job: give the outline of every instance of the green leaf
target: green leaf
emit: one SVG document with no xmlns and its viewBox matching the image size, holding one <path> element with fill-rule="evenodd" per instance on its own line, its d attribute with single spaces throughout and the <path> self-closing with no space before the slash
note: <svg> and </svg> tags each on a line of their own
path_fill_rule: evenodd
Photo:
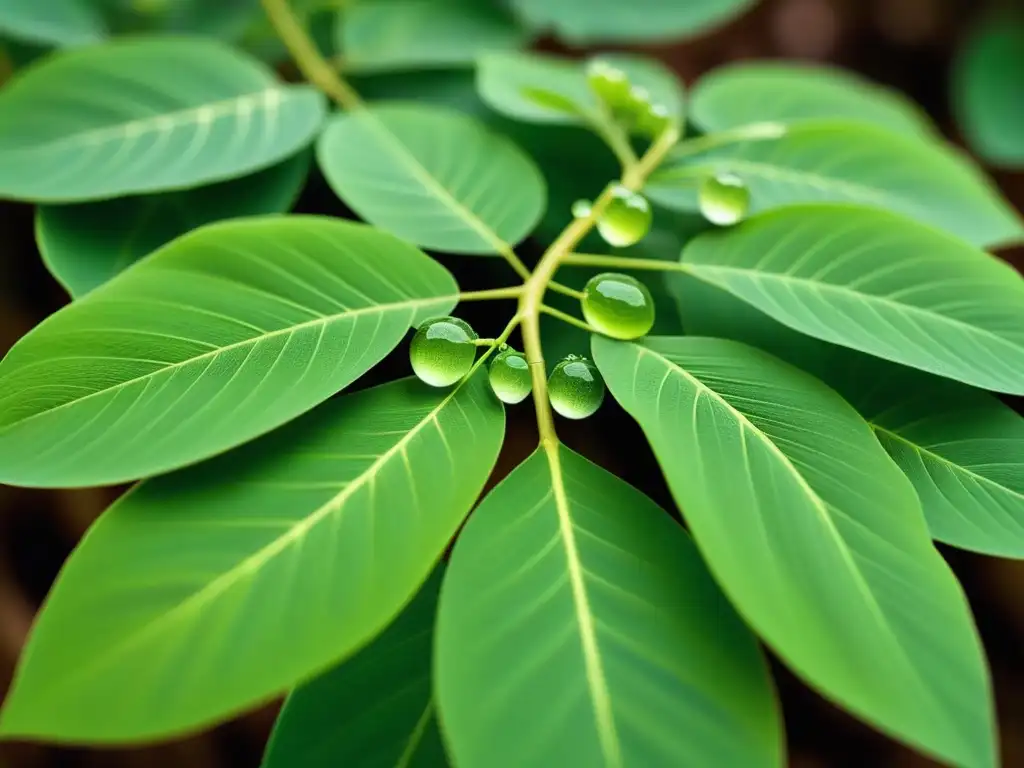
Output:
<svg viewBox="0 0 1024 768">
<path fill-rule="evenodd" d="M 135 262 L 179 236 L 207 223 L 250 215 L 285 212 L 291 207 L 306 179 L 310 165 L 310 153 L 304 152 L 254 175 L 205 187 L 150 196 L 119 198 L 107 201 L 61 206 L 41 206 L 37 209 L 36 226 L 37 242 L 46 267 L 74 298 L 78 298 L 104 283 Z"/>
<path fill-rule="evenodd" d="M 718 145 L 698 153 L 694 147 L 681 146 L 662 169 L 653 174 L 645 192 L 663 206 L 688 210 L 697 210 L 696 186 L 703 177 L 720 172 L 734 173 L 748 185 L 751 193 L 751 213 L 799 203 L 836 201 L 858 203 L 895 211 L 946 230 L 980 247 L 1020 240 L 1024 232 L 1020 217 L 1000 196 L 988 180 L 953 149 L 865 123 L 806 123 L 786 128 L 780 124 L 760 133 L 760 138 L 744 139 L 711 136 L 698 142 Z"/>
<path fill-rule="evenodd" d="M 412 377 L 335 400 L 265 438 L 215 460 L 140 485 L 103 515 L 66 564 L 40 615 L 0 719 L 3 736 L 96 744 L 172 738 L 232 717 L 321 672 L 364 647 L 389 624 L 420 588 L 481 490 L 497 456 L 503 438 L 504 414 L 481 373 L 455 389 L 439 392 Z"/>
<path fill-rule="evenodd" d="M 753 638 L 719 592 L 682 528 L 643 494 L 560 444 L 549 457 L 539 449 L 483 500 L 457 541 L 442 588 L 436 643 L 436 691 L 445 735 L 456 765 L 475 767 L 673 765 L 780 766 L 782 758 L 780 719 L 765 666 Z"/>
<path fill-rule="evenodd" d="M 1024 135 L 1021 130 L 1024 119 L 1024 18 L 1016 16 L 994 18 L 975 29 L 959 53 L 954 65 L 952 85 L 953 106 L 969 145 L 984 159 L 994 164 L 1016 169 L 1024 169 Z"/>
<path fill-rule="evenodd" d="M 528 37 L 504 11 L 476 0 L 378 0 L 371 3 L 358 4 L 338 16 L 338 45 L 343 53 L 346 70 L 361 72 L 472 65 L 478 56 L 489 51 L 520 48 L 528 42 Z"/>
<path fill-rule="evenodd" d="M 709 232 L 694 239 L 683 251 L 682 264 L 689 273 L 729 292 L 786 325 L 808 335 L 983 388 L 1024 395 L 1024 280 L 1007 264 L 948 235 L 885 211 L 841 205 L 804 205 L 763 214 L 729 230 Z"/>
<path fill-rule="evenodd" d="M 475 119 L 441 107 L 392 103 L 334 117 L 318 142 L 318 159 L 326 178 L 338 196 L 366 220 L 422 247 L 457 253 L 495 254 L 527 237 L 541 216 L 546 202 L 543 176 L 529 157 L 508 139 L 494 132 Z"/>
<path fill-rule="evenodd" d="M 64 46 L 74 46 L 98 42 L 105 37 L 106 31 L 103 18 L 88 0 L 4 0 L 0 10 L 0 34 L 34 44 Z"/>
<path fill-rule="evenodd" d="M 398 344 L 411 326 L 430 316 L 448 312 L 457 303 L 458 289 L 449 272 L 413 247 L 367 226 L 335 219 L 296 216 L 257 218 L 210 225 L 180 238 L 51 317 L 18 342 L 0 365 L 0 482 L 24 486 L 57 487 L 115 483 L 167 471 L 229 449 L 290 420 L 351 383 Z"/>
<path fill-rule="evenodd" d="M 438 569 L 394 622 L 374 642 L 347 661 L 291 692 L 275 725 L 262 768 L 322 768 L 329 765 L 350 768 L 378 768 L 382 766 L 416 766 L 420 768 L 446 768 L 448 764 L 438 728 L 435 706 L 432 700 L 431 671 L 434 626 L 442 571 Z"/>
<path fill-rule="evenodd" d="M 688 0 L 684 2 L 661 0 L 635 0 L 627 3 L 615 0 L 511 0 L 513 7 L 533 26 L 543 29 L 551 28 L 560 36 L 574 43 L 583 43 L 596 41 L 654 41 L 696 36 L 723 25 L 752 6 L 757 0 Z"/>
<path fill-rule="evenodd" d="M 915 138 L 935 138 L 937 134 L 927 115 L 910 100 L 896 92 L 841 69 L 788 62 L 760 61 L 734 64 L 715 69 L 700 79 L 692 91 L 690 117 L 704 132 L 711 133 L 765 121 L 792 124 L 823 119 L 838 119 L 868 122 Z"/>
<path fill-rule="evenodd" d="M 743 616 L 790 667 L 821 692 L 880 729 L 959 766 L 995 766 L 994 711 L 983 653 L 965 599 L 951 571 L 932 546 L 914 491 L 850 405 L 814 378 L 756 349 L 730 341 L 697 337 L 648 339 L 642 343 L 624 343 L 594 336 L 593 355 L 613 395 L 643 428 L 708 566 Z"/>
<path fill-rule="evenodd" d="M 43 202 L 75 202 L 191 187 L 241 176 L 267 167 L 289 157 L 311 141 L 324 120 L 324 98 L 311 87 L 282 85 L 264 65 L 212 40 L 183 37 L 150 38 L 140 37 L 47 57 L 18 75 L 0 91 L 0 196 Z"/>
</svg>

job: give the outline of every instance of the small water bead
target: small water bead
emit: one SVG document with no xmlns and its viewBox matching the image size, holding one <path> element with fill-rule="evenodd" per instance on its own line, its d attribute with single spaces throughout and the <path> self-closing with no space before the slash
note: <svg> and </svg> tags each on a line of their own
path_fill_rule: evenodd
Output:
<svg viewBox="0 0 1024 768">
<path fill-rule="evenodd" d="M 720 173 L 713 176 L 708 176 L 701 182 L 698 193 L 698 202 L 701 213 L 709 221 L 717 225 L 726 226 L 735 224 L 745 217 L 749 207 L 750 195 L 748 187 L 739 177 L 729 173 Z"/>
<path fill-rule="evenodd" d="M 592 209 L 592 205 L 591 201 L 584 199 L 579 199 L 574 202 L 571 207 L 571 212 L 574 218 L 585 218 L 590 215 Z"/>
<path fill-rule="evenodd" d="M 504 403 L 513 404 L 521 402 L 530 394 L 532 387 L 532 381 L 528 363 L 523 354 L 509 347 L 497 353 L 489 368 L 489 380 L 492 388 L 498 398 Z"/>
<path fill-rule="evenodd" d="M 652 329 L 655 319 L 655 304 L 648 288 L 640 281 L 629 275 L 613 273 L 602 273 L 590 279 L 584 289 L 584 296 L 581 302 L 583 314 L 588 323 L 598 331 L 613 338 L 628 340 L 643 336 Z"/>
<path fill-rule="evenodd" d="M 581 419 L 589 417 L 598 410 L 605 396 L 605 385 L 595 365 L 585 358 L 573 355 L 569 355 L 555 366 L 548 380 L 549 397 L 552 408 L 563 417 L 571 419 Z"/>
<path fill-rule="evenodd" d="M 653 216 L 650 205 L 645 198 L 622 185 L 615 185 L 612 190 L 612 197 L 597 222 L 597 229 L 602 238 L 612 246 L 623 247 L 635 244 L 649 232 Z"/>
<path fill-rule="evenodd" d="M 479 337 L 466 322 L 454 317 L 446 316 L 428 319 L 422 323 L 414 335 L 410 349 L 410 361 L 416 376 L 429 385 L 436 387 L 445 387 L 454 384 L 467 374 L 475 361 L 476 349 L 474 341 Z"/>
</svg>

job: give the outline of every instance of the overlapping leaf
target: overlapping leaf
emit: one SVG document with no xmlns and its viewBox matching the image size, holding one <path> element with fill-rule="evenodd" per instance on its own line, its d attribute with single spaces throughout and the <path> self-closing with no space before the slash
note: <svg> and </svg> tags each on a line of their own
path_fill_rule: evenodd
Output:
<svg viewBox="0 0 1024 768">
<path fill-rule="evenodd" d="M 710 569 L 745 618 L 797 673 L 831 698 L 887 732 L 960 766 L 993 766 L 997 763 L 991 695 L 982 650 L 965 600 L 955 578 L 931 544 L 915 493 L 852 407 L 816 379 L 756 349 L 732 341 L 695 337 L 654 337 L 642 343 L 622 343 L 595 336 L 592 351 L 612 394 L 643 428 Z"/>
<path fill-rule="evenodd" d="M 362 224 L 315 217 L 264 217 L 210 225 L 180 238 L 50 318 L 17 343 L 0 365 L 0 483 L 53 487 L 113 483 L 167 471 L 238 445 L 295 417 L 351 383 L 397 345 L 412 324 L 453 308 L 459 290 L 449 272 L 414 247 Z"/>
<path fill-rule="evenodd" d="M 73 46 L 99 42 L 105 35 L 106 31 L 103 17 L 89 0 L 5 0 L 0 8 L 0 33 L 34 44 L 62 46 Z"/>
<path fill-rule="evenodd" d="M 1020 216 L 1003 200 L 984 176 L 951 148 L 864 123 L 822 122 L 801 124 L 762 132 L 760 138 L 731 140 L 697 154 L 684 147 L 651 177 L 646 193 L 666 207 L 696 210 L 696 187 L 701 179 L 713 173 L 730 172 L 743 180 L 751 191 L 751 213 L 798 203 L 834 201 L 856 203 L 896 211 L 948 231 L 976 245 L 987 246 L 1019 240 L 1024 234 Z"/>
<path fill-rule="evenodd" d="M 437 633 L 437 695 L 445 735 L 455 763 L 466 768 L 510 768 L 530 765 L 781 766 L 780 723 L 764 665 L 752 637 L 726 603 L 682 529 L 642 493 L 561 445 L 550 457 L 538 450 L 489 494 L 474 513 L 455 546 L 442 590 Z"/>
<path fill-rule="evenodd" d="M 40 61 L 7 84 L 0 94 L 0 196 L 44 202 L 73 202 L 176 189 L 225 180 L 263 169 L 294 154 L 312 140 L 324 120 L 324 98 L 311 87 L 283 85 L 261 63 L 208 39 L 140 37 L 91 48 L 66 52 Z"/>
<path fill-rule="evenodd" d="M 510 141 L 473 118 L 439 107 L 388 103 L 333 118 L 318 143 L 318 157 L 321 168 L 335 192 L 364 219 L 421 246 L 450 252 L 494 254 L 526 237 L 541 217 L 546 202 L 543 178 L 531 159 Z"/>
<path fill-rule="evenodd" d="M 756 217 L 728 231 L 704 233 L 683 249 L 682 264 L 688 272 L 727 291 L 788 326 L 815 337 L 979 387 L 1024 395 L 1024 280 L 1009 266 L 957 239 L 897 215 L 873 209 L 839 205 L 807 205 L 787 208 Z"/>
<path fill-rule="evenodd" d="M 112 743 L 172 737 L 223 720 L 319 673 L 363 647 L 393 620 L 424 582 L 479 493 L 497 457 L 503 435 L 503 412 L 481 374 L 455 389 L 440 392 L 410 378 L 334 400 L 270 436 L 210 462 L 142 484 L 105 513 L 67 563 L 38 621 L 0 719 L 2 735 L 88 743 Z"/>
</svg>

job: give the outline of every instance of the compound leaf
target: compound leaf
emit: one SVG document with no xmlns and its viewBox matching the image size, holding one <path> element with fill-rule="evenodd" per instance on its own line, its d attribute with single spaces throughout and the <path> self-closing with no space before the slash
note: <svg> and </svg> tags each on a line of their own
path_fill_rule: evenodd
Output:
<svg viewBox="0 0 1024 768">
<path fill-rule="evenodd" d="M 386 627 L 420 588 L 478 495 L 496 459 L 503 438 L 504 414 L 481 373 L 452 390 L 438 391 L 412 377 L 337 399 L 267 437 L 214 460 L 140 485 L 104 514 L 66 564 L 40 615 L 0 719 L 0 733 L 7 736 L 99 744 L 170 738 L 228 718 L 320 673 L 364 646 Z"/>
<path fill-rule="evenodd" d="M 178 239 L 44 321 L 16 344 L 0 364 L 0 483 L 52 487 L 115 483 L 167 471 L 223 451 L 287 422 L 351 383 L 399 343 L 410 326 L 452 309 L 459 291 L 449 272 L 414 247 L 364 225 L 335 219 L 296 216 L 256 218 L 210 225 Z"/>
<path fill-rule="evenodd" d="M 0 33 L 32 44 L 62 46 L 74 46 L 98 42 L 106 36 L 106 27 L 102 16 L 89 0 L 4 0 L 0 10 Z"/>
</svg>

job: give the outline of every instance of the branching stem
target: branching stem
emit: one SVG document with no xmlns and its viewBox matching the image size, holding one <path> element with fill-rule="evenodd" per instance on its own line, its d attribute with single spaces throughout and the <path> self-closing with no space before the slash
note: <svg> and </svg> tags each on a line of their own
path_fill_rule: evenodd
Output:
<svg viewBox="0 0 1024 768">
<path fill-rule="evenodd" d="M 598 332 L 584 321 L 548 305 L 542 304 L 540 308 L 541 313 L 554 317 L 562 321 L 591 333 Z"/>
<path fill-rule="evenodd" d="M 523 286 L 514 286 L 511 287 L 462 292 L 459 295 L 459 301 L 497 300 L 504 299 L 518 299 L 523 291 Z"/>
</svg>

